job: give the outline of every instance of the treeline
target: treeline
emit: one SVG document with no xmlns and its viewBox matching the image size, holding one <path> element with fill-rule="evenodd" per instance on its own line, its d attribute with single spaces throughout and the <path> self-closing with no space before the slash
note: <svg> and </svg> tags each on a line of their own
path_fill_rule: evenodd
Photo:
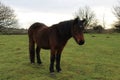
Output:
<svg viewBox="0 0 120 80">
<path fill-rule="evenodd" d="M 0 35 L 26 35 L 28 31 L 27 29 L 23 29 L 11 28 L 7 28 L 3 27 L 5 28 L 1 27 L 0 28 Z M 92 29 L 86 29 L 85 28 L 84 33 L 100 33 L 98 34 L 107 33 L 120 33 L 120 31 L 117 29 L 105 29 L 99 26 L 97 27 L 96 27 Z"/>
<path fill-rule="evenodd" d="M 25 34 L 26 32 L 26 30 L 24 29 L 18 29 L 18 24 L 19 26 L 18 21 L 18 19 L 17 21 L 16 16 L 13 9 L 8 6 L 7 6 L 0 2 L 0 34 Z"/>
<path fill-rule="evenodd" d="M 20 35 L 27 34 L 27 29 L 24 29 L 12 28 L 0 27 L 0 34 L 3 35 L 14 35 L 12 34 L 16 35 Z"/>
<path fill-rule="evenodd" d="M 98 30 L 94 29 L 87 29 L 83 32 L 86 33 L 96 33 L 100 34 L 111 33 L 120 33 L 119 30 L 115 29 L 104 29 L 100 30 L 96 29 Z"/>
</svg>

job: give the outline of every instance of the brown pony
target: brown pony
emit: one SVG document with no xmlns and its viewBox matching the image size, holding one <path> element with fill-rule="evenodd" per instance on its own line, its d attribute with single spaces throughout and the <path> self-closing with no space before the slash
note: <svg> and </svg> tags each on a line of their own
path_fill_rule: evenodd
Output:
<svg viewBox="0 0 120 80">
<path fill-rule="evenodd" d="M 51 73 L 54 72 L 54 63 L 56 59 L 56 68 L 57 72 L 60 72 L 61 70 L 60 66 L 60 62 L 61 54 L 65 45 L 70 38 L 73 37 L 75 40 L 79 45 L 83 45 L 85 41 L 84 38 L 83 34 L 84 26 L 86 20 L 79 20 L 79 18 L 74 18 L 76 19 L 72 20 L 61 22 L 57 24 L 50 26 L 52 27 L 47 27 L 45 24 L 41 23 L 35 23 L 31 25 L 28 31 L 29 41 L 29 49 L 30 59 L 31 63 L 35 63 L 35 51 L 36 53 L 37 59 L 37 63 L 40 64 L 41 64 L 40 54 L 39 53 L 41 49 L 50 49 L 50 54 L 51 52 L 50 59 L 50 65 L 49 69 Z M 36 45 L 36 52 L 35 49 L 35 43 Z"/>
</svg>

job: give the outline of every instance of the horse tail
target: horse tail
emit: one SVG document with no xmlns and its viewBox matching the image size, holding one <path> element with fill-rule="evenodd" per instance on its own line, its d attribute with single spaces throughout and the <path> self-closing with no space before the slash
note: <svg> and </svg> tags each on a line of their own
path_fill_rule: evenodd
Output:
<svg viewBox="0 0 120 80">
<path fill-rule="evenodd" d="M 33 32 L 30 30 L 28 30 L 29 43 L 29 54 L 30 62 L 33 63 L 36 61 L 34 60 L 35 58 L 35 42 L 33 38 Z"/>
<path fill-rule="evenodd" d="M 29 28 L 28 30 L 29 44 L 29 52 L 31 64 L 32 63 L 36 62 L 35 61 L 35 45 L 37 38 L 36 36 L 38 35 L 38 31 L 42 29 L 43 28 L 47 27 L 45 24 L 36 22 L 37 23 L 32 24 Z"/>
<path fill-rule="evenodd" d="M 35 23 L 31 25 L 28 30 L 29 44 L 29 54 L 30 62 L 33 63 L 35 62 L 35 39 L 36 33 L 39 27 L 38 25 L 41 23 Z"/>
<path fill-rule="evenodd" d="M 31 63 L 34 63 L 35 61 L 35 44 L 34 40 L 29 38 L 29 56 Z"/>
</svg>

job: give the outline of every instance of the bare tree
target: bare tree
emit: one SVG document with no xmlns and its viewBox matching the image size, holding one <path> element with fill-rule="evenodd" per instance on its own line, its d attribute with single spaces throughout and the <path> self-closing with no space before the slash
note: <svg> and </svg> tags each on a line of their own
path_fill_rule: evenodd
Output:
<svg viewBox="0 0 120 80">
<path fill-rule="evenodd" d="M 114 6 L 113 9 L 113 13 L 118 20 L 120 20 L 120 5 L 119 7 L 120 3 L 119 1 L 118 3 L 119 5 Z"/>
<path fill-rule="evenodd" d="M 89 27 L 91 27 L 89 26 L 95 23 L 97 19 L 95 18 L 95 14 L 94 13 L 91 9 L 90 7 L 86 6 L 82 8 L 79 8 L 78 12 L 75 13 L 75 16 L 77 16 L 81 19 L 86 19 L 86 25 L 85 23 L 87 29 L 88 26 Z"/>
<path fill-rule="evenodd" d="M 113 9 L 113 13 L 117 19 L 118 21 L 115 22 L 114 25 L 116 29 L 120 32 L 120 1 L 118 1 L 118 5 L 114 6 Z"/>
<path fill-rule="evenodd" d="M 9 7 L 5 5 L 0 2 L 0 27 L 10 28 L 13 27 L 11 28 L 15 27 L 16 28 L 18 23 L 17 22 L 16 15 L 15 17 L 14 10 Z"/>
<path fill-rule="evenodd" d="M 105 14 L 103 14 L 103 27 L 105 30 L 106 26 L 105 17 Z"/>
</svg>

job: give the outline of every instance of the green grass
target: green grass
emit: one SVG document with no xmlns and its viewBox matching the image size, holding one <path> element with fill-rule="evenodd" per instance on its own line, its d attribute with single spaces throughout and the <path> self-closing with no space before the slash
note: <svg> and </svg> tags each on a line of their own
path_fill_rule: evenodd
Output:
<svg viewBox="0 0 120 80">
<path fill-rule="evenodd" d="M 55 72 L 55 75 L 53 76 L 52 77 L 49 73 L 49 55 L 50 55 L 49 51 L 43 50 L 42 49 L 41 56 L 43 64 L 42 65 L 34 64 L 34 65 L 29 63 L 28 46 L 28 37 L 25 35 L 0 35 L 0 80 L 120 80 L 120 34 L 85 34 L 85 38 L 86 42 L 85 45 L 81 46 L 77 45 L 75 41 L 72 39 L 70 39 L 65 48 L 62 54 L 62 58 L 61 62 L 62 72 L 60 73 Z M 97 37 L 92 37 L 93 35 Z"/>
</svg>

